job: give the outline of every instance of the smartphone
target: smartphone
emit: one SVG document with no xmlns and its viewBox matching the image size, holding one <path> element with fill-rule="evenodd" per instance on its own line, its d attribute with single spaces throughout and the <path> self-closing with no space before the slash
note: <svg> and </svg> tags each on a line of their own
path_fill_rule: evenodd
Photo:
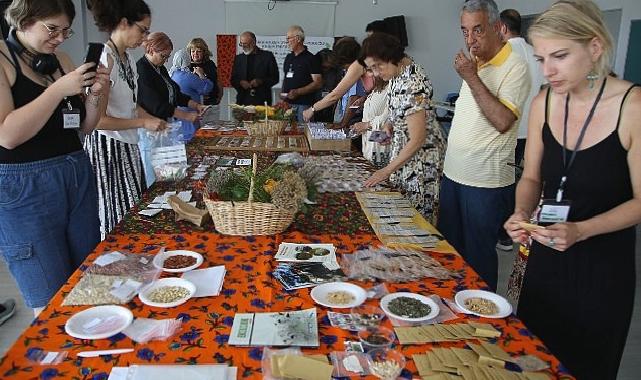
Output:
<svg viewBox="0 0 641 380">
<path fill-rule="evenodd" d="M 379 143 L 387 141 L 389 137 L 385 131 L 372 131 L 370 136 L 368 140 L 372 142 L 377 142 Z"/>
<path fill-rule="evenodd" d="M 92 62 L 96 65 L 92 67 L 87 72 L 96 72 L 97 67 L 100 63 L 100 59 L 104 48 L 104 44 L 100 43 L 90 42 L 88 45 L 85 58 L 84 63 L 88 63 Z"/>
</svg>

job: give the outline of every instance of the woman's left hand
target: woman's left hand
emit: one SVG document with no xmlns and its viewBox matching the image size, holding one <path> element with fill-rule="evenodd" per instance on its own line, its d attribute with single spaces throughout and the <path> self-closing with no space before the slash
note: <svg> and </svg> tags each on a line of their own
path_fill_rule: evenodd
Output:
<svg viewBox="0 0 641 380">
<path fill-rule="evenodd" d="M 388 167 L 386 167 L 376 171 L 371 177 L 364 182 L 364 186 L 367 187 L 372 187 L 380 183 L 385 181 L 390 177 L 391 173 L 387 168 Z"/>
<path fill-rule="evenodd" d="M 101 96 L 110 85 L 110 75 L 111 69 L 103 66 L 99 65 L 96 71 L 95 81 L 90 88 L 92 94 L 96 96 Z"/>
<path fill-rule="evenodd" d="M 577 223 L 566 222 L 564 223 L 557 223 L 542 229 L 538 229 L 531 232 L 532 238 L 542 244 L 561 252 L 566 250 L 578 241 L 581 241 L 581 232 Z"/>
</svg>

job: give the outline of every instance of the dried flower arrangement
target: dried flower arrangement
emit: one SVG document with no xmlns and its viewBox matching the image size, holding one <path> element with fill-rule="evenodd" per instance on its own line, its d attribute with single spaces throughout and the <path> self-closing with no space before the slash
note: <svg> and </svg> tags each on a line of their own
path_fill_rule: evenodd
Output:
<svg viewBox="0 0 641 380">
<path fill-rule="evenodd" d="M 292 109 L 288 103 L 284 102 L 280 102 L 273 106 L 264 105 L 262 106 L 245 106 L 234 104 L 230 105 L 232 110 L 232 115 L 236 120 L 243 121 L 259 121 L 267 119 L 270 120 L 276 120 L 293 121 L 295 116 Z"/>
<path fill-rule="evenodd" d="M 253 201 L 261 203 L 271 203 L 284 210 L 295 212 L 299 210 L 308 196 L 308 187 L 314 189 L 313 184 L 308 184 L 293 166 L 274 164 L 265 170 L 257 173 L 254 177 Z M 248 200 L 251 183 L 252 169 L 246 169 L 239 172 L 228 170 L 216 170 L 212 171 L 206 185 L 207 198 L 211 200 L 240 202 Z"/>
</svg>

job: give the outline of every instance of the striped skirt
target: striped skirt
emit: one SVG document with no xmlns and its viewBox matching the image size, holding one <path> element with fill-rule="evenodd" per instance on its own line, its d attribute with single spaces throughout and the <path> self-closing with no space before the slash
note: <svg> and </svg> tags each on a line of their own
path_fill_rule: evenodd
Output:
<svg viewBox="0 0 641 380">
<path fill-rule="evenodd" d="M 101 237 L 104 241 L 105 236 L 119 223 L 131 207 L 139 201 L 146 187 L 139 148 L 136 144 L 129 144 L 104 135 L 95 130 L 93 133 L 85 137 L 84 148 L 87 153 L 96 174 L 99 205 L 99 214 L 101 225 Z"/>
</svg>

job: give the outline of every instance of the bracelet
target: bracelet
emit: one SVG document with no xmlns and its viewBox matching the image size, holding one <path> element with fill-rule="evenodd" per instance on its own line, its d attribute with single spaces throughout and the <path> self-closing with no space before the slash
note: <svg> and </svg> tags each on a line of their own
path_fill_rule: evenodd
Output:
<svg viewBox="0 0 641 380">
<path fill-rule="evenodd" d="M 313 111 L 311 112 L 316 112 L 315 107 L 314 109 L 314 105 L 313 105 L 309 108 Z"/>
</svg>

